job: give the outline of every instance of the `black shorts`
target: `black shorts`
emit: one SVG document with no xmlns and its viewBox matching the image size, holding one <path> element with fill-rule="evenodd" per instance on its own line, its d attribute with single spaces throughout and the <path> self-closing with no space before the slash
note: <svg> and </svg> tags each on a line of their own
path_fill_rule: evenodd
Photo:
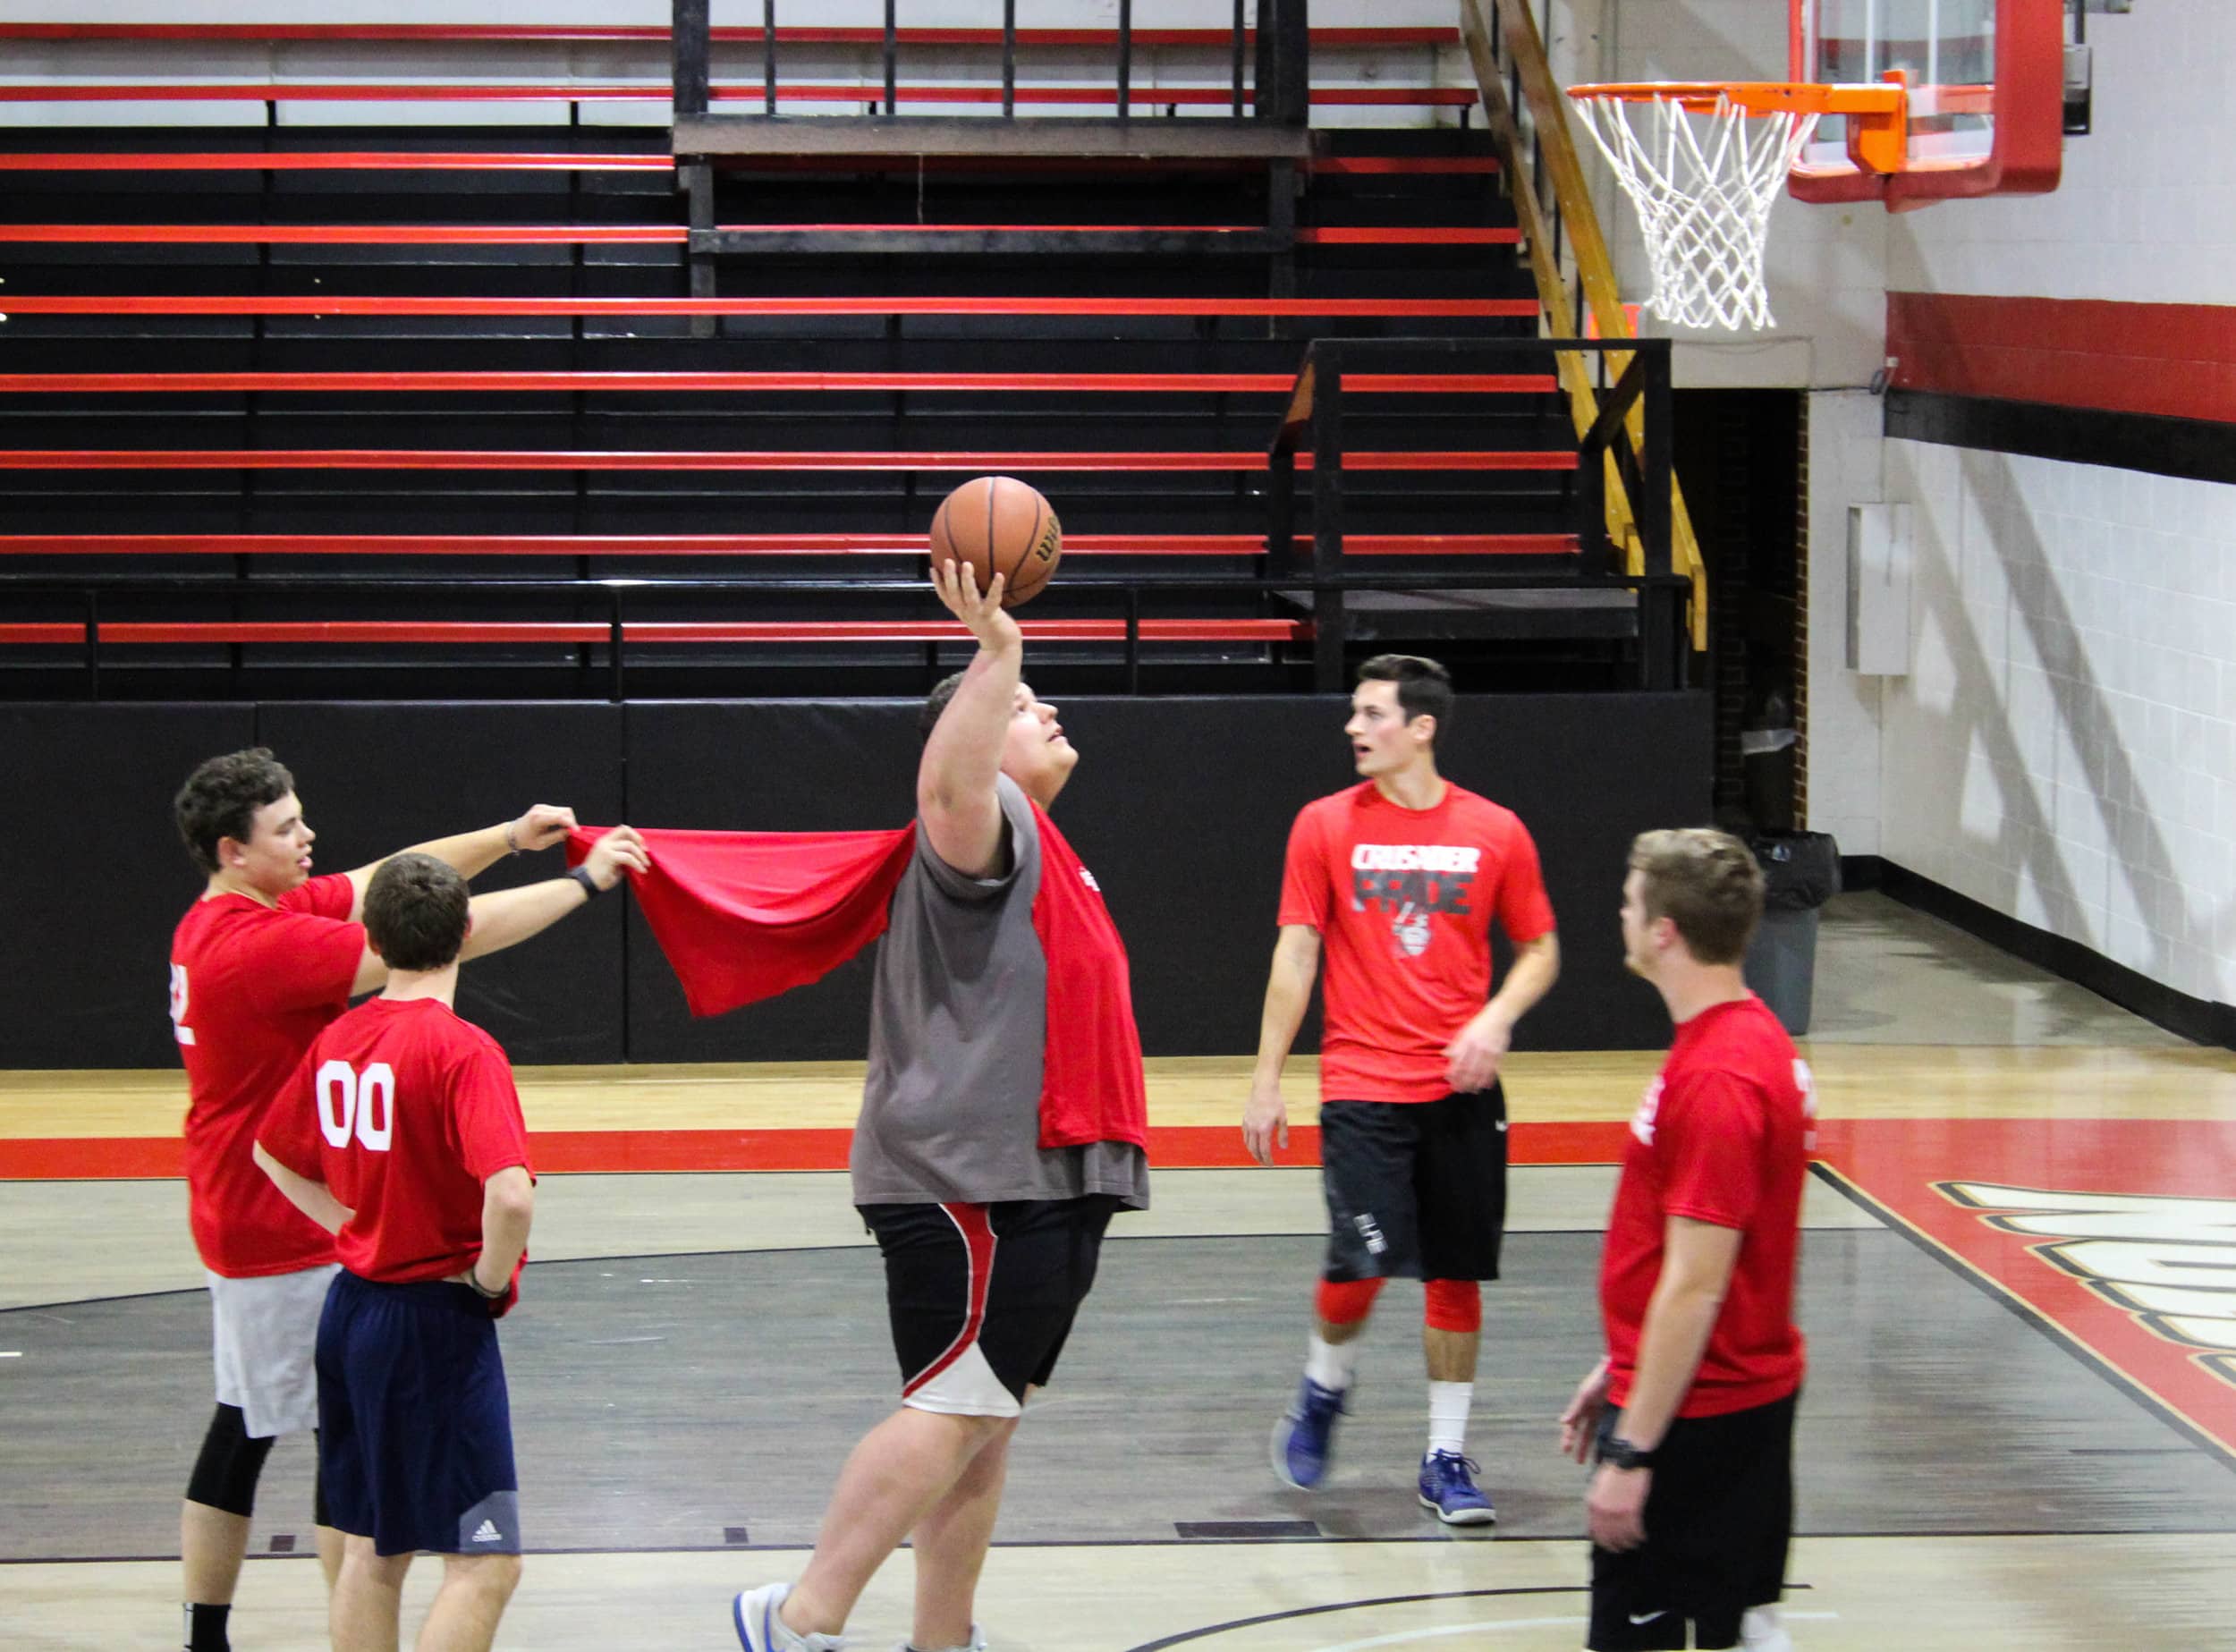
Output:
<svg viewBox="0 0 2236 1652">
<path fill-rule="evenodd" d="M 1593 1547 L 1590 1627 L 1586 1646 L 1595 1652 L 1670 1652 L 1688 1646 L 1687 1624 L 1695 1625 L 1695 1648 L 1736 1647 L 1744 1611 L 1780 1599 L 1791 1527 L 1791 1440 L 1798 1394 L 1759 1407 L 1715 1417 L 1675 1419 L 1657 1447 L 1645 1514 L 1646 1543 L 1622 1554 Z M 1602 1423 L 1601 1438 L 1608 1437 L 1619 1424 L 1620 1412 L 1610 1410 Z"/>
<path fill-rule="evenodd" d="M 1080 1305 L 1092 1287 L 1104 1234 L 1116 1203 L 1105 1195 L 1063 1200 L 970 1204 L 870 1205 L 858 1207 L 885 1257 L 892 1335 L 902 1374 L 904 1405 L 951 1415 L 1019 1416 L 1028 1386 L 1046 1385 L 1054 1368 Z"/>
<path fill-rule="evenodd" d="M 320 1432 L 319 1474 L 329 1521 L 340 1532 L 372 1538 L 377 1553 L 520 1554 L 521 1536 L 506 1382 L 489 1303 L 465 1285 L 437 1282 L 394 1285 L 368 1282 L 345 1270 L 335 1276 L 318 1328 L 316 1353 Z"/>
<path fill-rule="evenodd" d="M 1391 1276 L 1486 1281 L 1497 1278 L 1506 1199 L 1506 1112 L 1503 1089 L 1495 1080 L 1488 1090 L 1450 1095 L 1430 1103 L 1327 1101 L 1320 1110 L 1323 1177 L 1331 1229 L 1325 1277 L 1333 1283 Z"/>
</svg>

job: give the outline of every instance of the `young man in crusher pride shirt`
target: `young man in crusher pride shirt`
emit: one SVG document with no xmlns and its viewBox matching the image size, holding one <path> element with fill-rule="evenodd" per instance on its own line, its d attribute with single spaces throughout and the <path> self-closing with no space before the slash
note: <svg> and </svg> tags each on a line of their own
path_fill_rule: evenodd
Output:
<svg viewBox="0 0 2236 1652">
<path fill-rule="evenodd" d="M 1416 1275 L 1424 1281 L 1424 1349 L 1429 1387 L 1429 1437 L 1417 1481 L 1419 1502 L 1448 1524 L 1488 1524 L 1493 1504 L 1475 1485 L 1464 1440 L 1480 1336 L 1480 1281 L 1497 1278 L 1505 1199 L 1507 1114 L 1497 1072 L 1516 1023 L 1554 984 L 1560 966 L 1554 925 L 1532 838 L 1513 813 L 1440 777 L 1435 743 L 1454 704 L 1448 674 L 1434 660 L 1381 655 L 1363 665 L 1345 729 L 1362 784 L 1306 806 L 1292 826 L 1252 1090 L 1242 1119 L 1245 1147 L 1263 1165 L 1288 1138 L 1280 1079 L 1325 951 L 1320 1129 L 1331 1236 L 1300 1390 L 1273 1433 L 1273 1468 L 1286 1485 L 1309 1491 L 1324 1481 L 1366 1320 L 1385 1278 Z M 1488 928 L 1495 918 L 1514 946 L 1514 964 L 1493 995 Z"/>
<path fill-rule="evenodd" d="M 192 1233 L 211 1287 L 217 1402 L 188 1487 L 182 1517 L 187 1652 L 227 1652 L 229 1611 L 245 1552 L 257 1483 L 275 1436 L 317 1426 L 312 1347 L 335 1255 L 330 1237 L 292 1207 L 252 1164 L 250 1147 L 264 1112 L 318 1033 L 345 1010 L 349 996 L 380 987 L 388 975 L 358 921 L 377 862 L 338 876 L 311 877 L 313 833 L 284 767 L 261 748 L 208 759 L 189 778 L 174 804 L 177 828 L 208 885 L 177 926 L 171 950 L 170 1010 L 191 1097 L 184 1134 Z M 475 898 L 470 957 L 495 952 L 536 933 L 645 861 L 638 834 L 617 827 L 580 874 Z M 538 804 L 513 821 L 419 846 L 470 877 L 506 854 L 555 846 L 575 822 L 572 810 Z M 314 1511 L 320 1558 L 330 1580 L 341 1560 L 341 1538 L 326 1526 L 322 1497 Z"/>
<path fill-rule="evenodd" d="M 1079 759 L 1054 715 L 1021 681 L 1022 634 L 1001 605 L 1003 576 L 981 597 L 968 563 L 934 570 L 939 597 L 980 643 L 970 667 L 934 691 L 918 780 L 919 822 L 913 857 L 894 889 L 876 970 L 867 1083 L 851 1151 L 853 1197 L 883 1253 L 902 1405 L 860 1443 L 840 1473 L 813 1555 L 796 1585 L 771 1584 L 737 1596 L 733 1619 L 745 1652 L 823 1652 L 843 1646 L 843 1627 L 866 1584 L 903 1538 L 912 1538 L 917 1583 L 910 1649 L 971 1652 L 986 1644 L 972 1617 L 975 1591 L 1003 1495 L 1010 1442 L 1029 1392 L 1047 1383 L 1095 1273 L 1104 1230 L 1114 1209 L 1147 1207 L 1145 1090 L 1125 952 L 1097 885 L 1046 813 Z"/>
<path fill-rule="evenodd" d="M 1635 1114 L 1605 1243 L 1600 1291 L 1608 1354 L 1586 1377 L 1561 1419 L 1563 1451 L 1598 1459 L 1587 1504 L 1594 1566 L 1588 1647 L 1597 1652 L 1657 1652 L 1690 1646 L 1791 1652 L 1777 1611 L 1791 1517 L 1791 1440 L 1805 1352 L 1791 1316 L 1800 1216 L 1815 1103 L 1809 1072 L 1775 1018 L 1745 986 L 1741 963 L 1762 911 L 1763 878 L 1751 851 L 1728 834 L 1699 829 L 1644 833 L 1632 848 L 1621 915 L 1627 965 L 1661 992 L 1676 1029 L 1670 1055 Z"/>
<path fill-rule="evenodd" d="M 340 1262 L 319 1324 L 317 1354 L 323 1490 L 346 1549 L 329 1608 L 335 1652 L 395 1652 L 403 1578 L 417 1550 L 443 1554 L 445 1573 L 417 1644 L 445 1652 L 487 1652 L 520 1574 L 521 1529 L 506 1387 L 493 1321 L 515 1301 L 535 1198 L 525 1125 L 507 1059 L 495 1039 L 453 1013 L 460 949 L 468 933 L 468 889 L 458 871 L 428 855 L 403 854 L 385 862 L 369 883 L 363 912 L 368 943 L 391 970 L 385 991 L 324 1029 L 261 1123 L 254 1161 L 303 1215 L 335 1234 Z"/>
</svg>

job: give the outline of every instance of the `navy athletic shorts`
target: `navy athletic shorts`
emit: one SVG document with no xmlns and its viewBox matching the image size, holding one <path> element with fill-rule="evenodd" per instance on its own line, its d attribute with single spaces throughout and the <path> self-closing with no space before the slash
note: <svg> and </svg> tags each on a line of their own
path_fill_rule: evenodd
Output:
<svg viewBox="0 0 2236 1652">
<path fill-rule="evenodd" d="M 372 1538 L 377 1553 L 518 1554 L 522 1547 L 505 1376 L 488 1303 L 466 1285 L 440 1282 L 394 1285 L 369 1282 L 344 1270 L 333 1282 L 319 1326 L 316 1356 L 321 1437 L 321 1478 L 332 1525 L 345 1534 Z"/>
<path fill-rule="evenodd" d="M 1329 1100 L 1319 1110 L 1323 1180 L 1331 1227 L 1324 1278 L 1339 1283 L 1387 1277 L 1487 1281 L 1498 1278 L 1507 1184 L 1506 1110 L 1503 1089 L 1495 1080 L 1487 1090 L 1448 1095 L 1429 1103 Z"/>
</svg>

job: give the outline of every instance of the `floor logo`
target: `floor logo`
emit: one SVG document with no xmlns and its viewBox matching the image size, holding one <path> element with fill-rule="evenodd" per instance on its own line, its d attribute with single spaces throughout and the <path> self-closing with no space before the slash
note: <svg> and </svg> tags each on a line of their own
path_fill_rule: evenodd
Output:
<svg viewBox="0 0 2236 1652">
<path fill-rule="evenodd" d="M 1993 1228 L 2034 1241 L 2027 1247 L 2044 1262 L 2082 1282 L 2104 1301 L 2126 1313 L 2152 1334 L 2189 1351 L 2204 1368 L 2236 1385 L 2236 1199 L 2064 1191 L 1953 1180 L 1935 1183 L 1937 1191 Z"/>
</svg>

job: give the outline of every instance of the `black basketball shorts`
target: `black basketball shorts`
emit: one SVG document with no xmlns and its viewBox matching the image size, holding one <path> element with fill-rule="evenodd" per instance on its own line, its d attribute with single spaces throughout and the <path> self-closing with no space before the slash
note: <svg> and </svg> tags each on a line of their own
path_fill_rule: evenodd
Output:
<svg viewBox="0 0 2236 1652">
<path fill-rule="evenodd" d="M 1450 1095 L 1427 1104 L 1331 1100 L 1320 1111 L 1323 1178 L 1331 1228 L 1325 1278 L 1338 1283 L 1380 1277 L 1469 1280 L 1497 1279 L 1506 1200 L 1507 1122 L 1503 1088 L 1495 1081 L 1488 1090 Z"/>
<path fill-rule="evenodd" d="M 1052 1376 L 1078 1309 L 1093 1284 L 1104 1234 L 1116 1204 L 1105 1195 L 1071 1199 L 980 1204 L 887 1204 L 858 1207 L 884 1255 L 893 1342 L 901 1368 L 904 1405 L 949 1415 L 1019 1416 L 1028 1387 L 1045 1385 Z"/>
<path fill-rule="evenodd" d="M 1791 1527 L 1791 1441 L 1798 1394 L 1765 1405 L 1715 1417 L 1675 1419 L 1657 1447 L 1644 1517 L 1647 1541 L 1639 1548 L 1617 1554 L 1593 1546 L 1590 1627 L 1586 1646 L 1594 1652 L 1670 1652 L 1688 1647 L 1688 1623 L 1694 1628 L 1693 1648 L 1736 1647 L 1744 1612 L 1780 1599 Z M 1609 1438 L 1619 1426 L 1620 1412 L 1611 1410 L 1604 1417 L 1599 1437 Z"/>
</svg>

